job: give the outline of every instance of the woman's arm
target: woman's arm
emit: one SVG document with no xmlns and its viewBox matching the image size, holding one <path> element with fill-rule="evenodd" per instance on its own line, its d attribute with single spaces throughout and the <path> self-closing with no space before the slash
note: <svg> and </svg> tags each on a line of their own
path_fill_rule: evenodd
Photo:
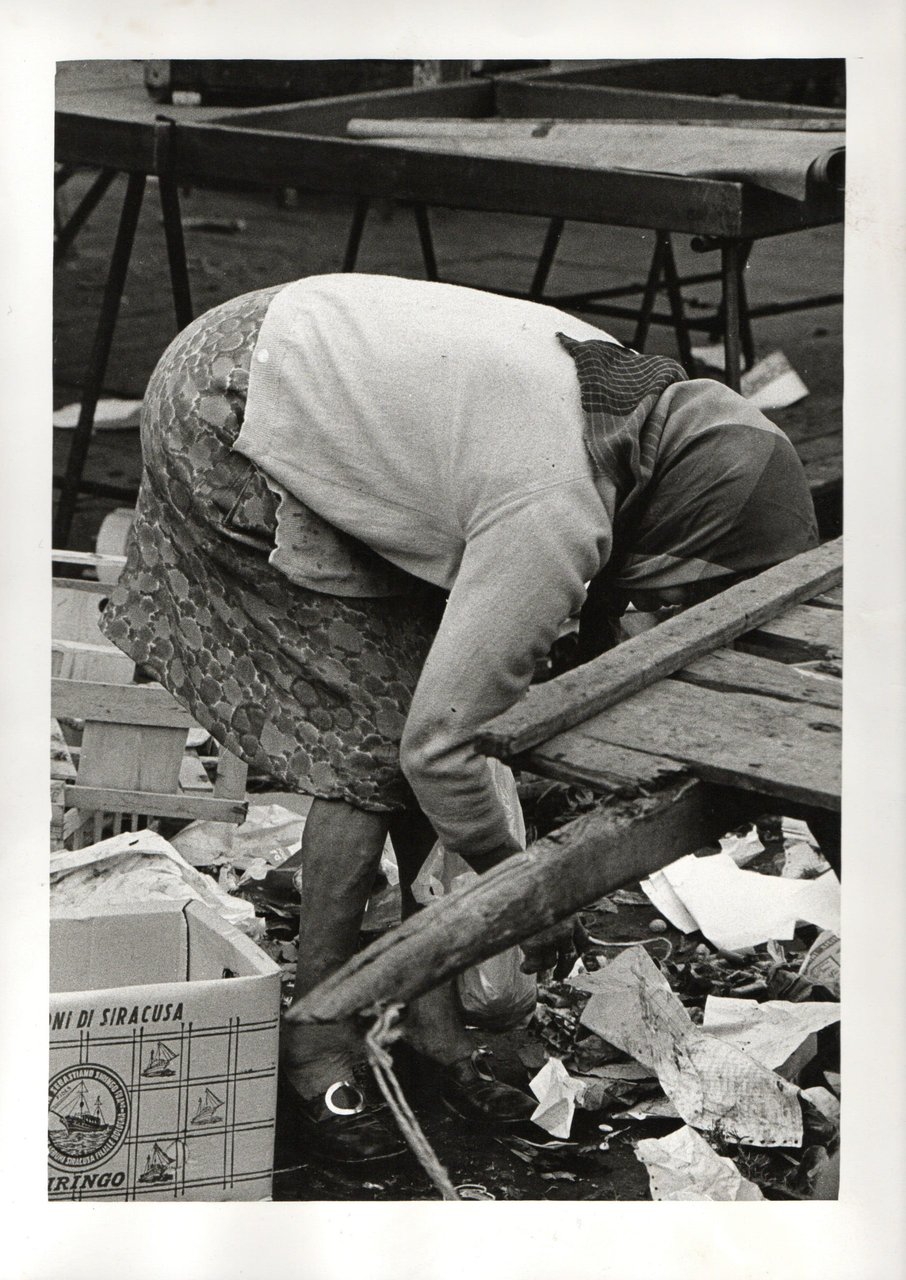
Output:
<svg viewBox="0 0 906 1280">
<path fill-rule="evenodd" d="M 475 735 L 488 720 L 516 702 L 529 684 L 537 661 L 547 655 L 565 619 L 581 607 L 586 586 L 610 551 L 610 528 L 605 509 L 590 477 L 536 494 L 470 538 L 439 629 L 416 688 L 401 746 L 401 765 L 423 809 L 444 845 L 483 870 L 518 848 L 496 795 L 487 761 L 472 745 Z"/>
</svg>

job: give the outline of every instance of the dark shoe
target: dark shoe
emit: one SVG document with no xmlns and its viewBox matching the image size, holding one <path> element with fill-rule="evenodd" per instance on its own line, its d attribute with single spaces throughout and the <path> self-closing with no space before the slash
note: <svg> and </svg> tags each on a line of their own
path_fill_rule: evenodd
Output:
<svg viewBox="0 0 906 1280">
<path fill-rule="evenodd" d="M 396 1157 L 405 1151 L 406 1143 L 398 1131 L 386 1106 L 368 1102 L 357 1084 L 344 1081 L 334 1083 L 323 1094 L 311 1099 L 303 1099 L 281 1071 L 278 1083 L 278 1124 L 290 1124 L 306 1154 L 322 1160 L 345 1164 L 364 1164 Z"/>
<path fill-rule="evenodd" d="M 496 1079 L 490 1061 L 490 1055 L 475 1050 L 466 1057 L 439 1069 L 438 1078 L 441 1099 L 449 1111 L 466 1120 L 488 1126 L 518 1124 L 527 1121 L 538 1105 L 534 1097 Z"/>
</svg>

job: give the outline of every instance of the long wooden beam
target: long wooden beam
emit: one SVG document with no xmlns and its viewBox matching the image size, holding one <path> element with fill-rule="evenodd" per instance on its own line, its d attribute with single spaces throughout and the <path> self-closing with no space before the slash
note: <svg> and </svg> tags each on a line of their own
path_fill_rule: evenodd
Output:
<svg viewBox="0 0 906 1280">
<path fill-rule="evenodd" d="M 479 878 L 467 889 L 439 900 L 377 940 L 285 1014 L 289 1022 L 343 1022 L 386 1001 L 407 1002 L 479 961 L 529 937 L 596 899 L 661 867 L 713 839 L 716 832 L 731 829 L 741 814 L 698 780 L 686 780 L 654 796 L 607 805 L 563 827 Z"/>
<path fill-rule="evenodd" d="M 709 652 L 731 642 L 790 607 L 839 585 L 842 580 L 842 539 L 837 539 L 751 578 L 629 640 L 591 662 L 546 683 L 532 687 L 520 702 L 490 722 L 477 738 L 478 747 L 486 754 L 508 759 L 602 711 Z"/>
</svg>

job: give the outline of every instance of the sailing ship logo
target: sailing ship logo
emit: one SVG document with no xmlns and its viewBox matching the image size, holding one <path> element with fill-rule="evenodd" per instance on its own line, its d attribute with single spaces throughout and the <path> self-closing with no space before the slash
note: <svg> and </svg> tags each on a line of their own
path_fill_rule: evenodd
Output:
<svg viewBox="0 0 906 1280">
<path fill-rule="evenodd" d="M 154 1142 L 151 1151 L 147 1154 L 143 1172 L 138 1175 L 138 1182 L 146 1184 L 153 1184 L 168 1183 L 174 1180 L 173 1168 L 177 1162 L 176 1156 L 168 1153 L 158 1142 Z"/>
<path fill-rule="evenodd" d="M 210 1125 L 219 1123 L 222 1117 L 217 1114 L 219 1110 L 223 1105 L 223 1100 L 218 1098 L 211 1089 L 205 1088 L 203 1095 L 199 1095 L 196 1112 L 189 1122 L 193 1125 Z"/>
<path fill-rule="evenodd" d="M 55 1166 L 66 1169 L 89 1168 L 102 1163 L 111 1157 L 120 1146 L 126 1134 L 129 1115 L 129 1097 L 123 1081 L 110 1069 L 94 1064 L 85 1064 L 58 1072 L 49 1082 L 48 1125 L 49 1159 Z"/>
<path fill-rule="evenodd" d="M 175 1075 L 175 1071 L 171 1064 L 179 1055 L 162 1041 L 158 1041 L 154 1048 L 150 1052 L 148 1062 L 141 1073 L 143 1077 L 169 1077 Z"/>
</svg>

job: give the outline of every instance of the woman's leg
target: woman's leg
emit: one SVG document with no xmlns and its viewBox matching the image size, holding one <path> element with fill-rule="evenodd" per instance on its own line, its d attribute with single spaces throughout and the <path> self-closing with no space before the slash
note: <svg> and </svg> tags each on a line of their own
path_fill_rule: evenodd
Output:
<svg viewBox="0 0 906 1280">
<path fill-rule="evenodd" d="M 294 1000 L 299 1000 L 352 957 L 386 837 L 389 815 L 361 810 L 345 802 L 316 798 L 306 819 L 301 850 L 302 883 L 298 953 Z M 292 1086 L 306 1099 L 321 1094 L 333 1083 L 352 1078 L 353 1067 L 360 1056 L 359 1041 L 347 1026 L 284 1025 L 281 1047 L 282 1067 Z"/>
<path fill-rule="evenodd" d="M 475 1048 L 463 1025 L 455 999 L 453 983 L 447 982 L 413 1002 L 406 1020 L 406 1040 L 417 1051 L 441 1064 L 448 1064 L 467 1056 Z M 410 889 L 436 840 L 435 833 L 420 809 L 413 807 L 391 816 L 389 831 L 399 869 L 403 918 L 407 917 L 419 909 Z"/>
</svg>

